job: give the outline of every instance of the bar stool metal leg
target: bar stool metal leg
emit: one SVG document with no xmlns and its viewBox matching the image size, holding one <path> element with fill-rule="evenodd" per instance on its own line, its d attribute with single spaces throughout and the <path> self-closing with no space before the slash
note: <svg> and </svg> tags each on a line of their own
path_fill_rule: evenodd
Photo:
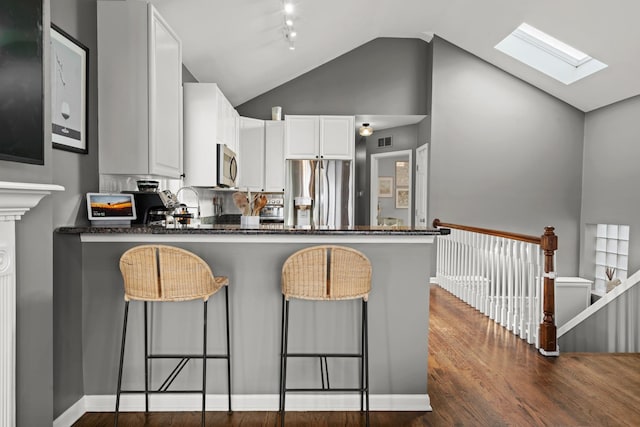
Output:
<svg viewBox="0 0 640 427">
<path fill-rule="evenodd" d="M 362 303 L 361 308 L 361 331 L 360 364 L 360 399 L 361 407 L 360 412 L 364 412 L 364 367 L 365 369 L 364 362 L 364 350 L 365 344 L 364 340 L 365 330 L 364 326 L 365 320 L 365 315 L 364 306 Z"/>
<path fill-rule="evenodd" d="M 202 427 L 205 427 L 205 420 L 206 388 L 206 376 L 207 354 L 207 313 L 208 301 L 205 299 L 203 309 L 204 314 L 203 325 L 203 361 L 202 394 Z"/>
<path fill-rule="evenodd" d="M 281 416 L 281 426 L 284 427 L 285 419 L 285 409 L 286 387 L 287 360 L 288 352 L 288 333 L 289 311 L 289 301 L 285 300 L 285 304 L 283 308 L 285 312 L 283 341 L 282 366 L 281 391 L 281 408 L 280 412 Z"/>
<path fill-rule="evenodd" d="M 282 412 L 283 408 L 282 405 L 282 388 L 283 368 L 283 364 L 284 358 L 283 360 L 284 350 L 284 334 L 285 312 L 285 298 L 283 294 L 282 299 L 281 322 L 281 351 L 280 356 L 279 389 L 279 412 Z"/>
<path fill-rule="evenodd" d="M 148 354 L 149 356 L 148 345 L 148 309 L 147 300 L 144 303 L 144 352 L 145 360 L 144 358 L 145 378 L 145 412 L 149 412 L 149 392 L 148 388 L 149 384 L 148 377 L 148 367 L 149 361 Z"/>
<path fill-rule="evenodd" d="M 365 378 L 365 383 L 366 405 L 366 426 L 369 427 L 370 423 L 369 414 L 369 363 L 368 356 L 369 358 L 368 345 L 368 305 L 367 301 L 363 299 L 364 325 L 364 350 Z"/>
<path fill-rule="evenodd" d="M 121 347 L 118 375 L 117 385 L 116 402 L 115 415 L 114 426 L 117 427 L 118 423 L 119 408 L 121 391 L 122 374 L 123 370 L 123 362 L 125 349 L 126 335 L 128 316 L 129 305 L 129 301 L 126 301 L 125 304 L 124 317 L 122 334 Z"/>
<path fill-rule="evenodd" d="M 232 414 L 231 401 L 231 377 L 230 346 L 230 337 L 229 314 L 229 307 L 228 286 L 225 286 L 225 293 L 226 315 L 226 329 L 227 351 L 227 370 L 228 378 L 227 376 L 228 388 L 228 414 Z"/>
</svg>

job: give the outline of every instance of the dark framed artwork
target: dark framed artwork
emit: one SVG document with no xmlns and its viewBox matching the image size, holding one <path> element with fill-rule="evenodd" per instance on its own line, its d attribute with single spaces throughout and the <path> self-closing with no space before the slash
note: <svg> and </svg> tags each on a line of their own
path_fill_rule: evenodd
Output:
<svg viewBox="0 0 640 427">
<path fill-rule="evenodd" d="M 51 98 L 52 144 L 54 148 L 87 154 L 88 120 L 87 102 L 88 88 L 88 60 L 89 52 L 88 48 L 52 23 L 51 30 Z"/>
<path fill-rule="evenodd" d="M 44 165 L 43 87 L 43 65 L 42 0 L 0 1 L 0 16 L 11 18 L 2 20 L 0 27 L 1 40 L 0 45 L 0 159 L 17 162 Z"/>
</svg>

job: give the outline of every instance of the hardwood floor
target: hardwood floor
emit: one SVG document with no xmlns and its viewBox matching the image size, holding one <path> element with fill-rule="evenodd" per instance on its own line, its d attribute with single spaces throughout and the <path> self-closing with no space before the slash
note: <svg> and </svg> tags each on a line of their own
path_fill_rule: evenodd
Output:
<svg viewBox="0 0 640 427">
<path fill-rule="evenodd" d="M 434 412 L 371 412 L 371 426 L 481 426 L 512 425 L 523 426 L 538 425 L 561 426 L 640 426 L 640 354 L 563 353 L 558 358 L 544 358 L 533 348 L 466 304 L 434 285 L 430 292 L 430 318 L 428 391 Z M 287 412 L 286 425 L 292 427 L 321 426 L 364 426 L 364 419 L 359 412 Z M 118 424 L 124 427 L 153 426 L 200 426 L 199 412 L 175 413 L 123 413 Z M 279 425 L 277 412 L 236 412 L 231 415 L 221 412 L 208 412 L 207 426 L 235 427 Z M 87 413 L 74 425 L 78 427 L 113 426 L 113 413 Z"/>
</svg>

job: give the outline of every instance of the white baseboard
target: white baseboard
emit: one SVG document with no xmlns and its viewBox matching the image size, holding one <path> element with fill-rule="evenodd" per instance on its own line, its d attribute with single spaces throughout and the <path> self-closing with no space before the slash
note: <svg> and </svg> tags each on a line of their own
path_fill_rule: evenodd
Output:
<svg viewBox="0 0 640 427">
<path fill-rule="evenodd" d="M 291 411 L 355 411 L 360 409 L 360 397 L 356 394 L 288 394 L 286 400 L 286 410 Z M 431 411 L 429 394 L 407 394 L 405 395 L 370 395 L 370 411 Z M 69 427 L 86 412 L 113 412 L 115 405 L 115 395 L 90 395 L 83 397 L 54 421 L 53 427 Z M 201 396 L 197 394 L 150 395 L 150 411 L 201 411 Z M 274 394 L 264 394 L 262 395 L 232 395 L 232 410 L 237 411 L 278 411 L 279 396 Z M 144 411 L 144 394 L 128 394 L 121 396 L 120 410 L 124 412 L 139 412 Z M 227 395 L 207 395 L 206 411 L 225 411 L 227 407 Z"/>
<path fill-rule="evenodd" d="M 86 407 L 86 398 L 84 396 L 80 399 L 57 418 L 53 421 L 53 427 L 66 427 L 71 426 L 87 412 Z"/>
</svg>

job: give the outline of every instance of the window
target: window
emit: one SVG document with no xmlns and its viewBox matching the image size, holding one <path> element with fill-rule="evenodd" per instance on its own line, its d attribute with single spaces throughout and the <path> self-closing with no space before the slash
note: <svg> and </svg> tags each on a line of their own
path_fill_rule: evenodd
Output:
<svg viewBox="0 0 640 427">
<path fill-rule="evenodd" d="M 524 22 L 502 41 L 494 47 L 498 50 L 551 77 L 567 85 L 572 83 L 607 67 L 607 65 L 593 58 L 587 54 L 535 28 Z"/>
</svg>

